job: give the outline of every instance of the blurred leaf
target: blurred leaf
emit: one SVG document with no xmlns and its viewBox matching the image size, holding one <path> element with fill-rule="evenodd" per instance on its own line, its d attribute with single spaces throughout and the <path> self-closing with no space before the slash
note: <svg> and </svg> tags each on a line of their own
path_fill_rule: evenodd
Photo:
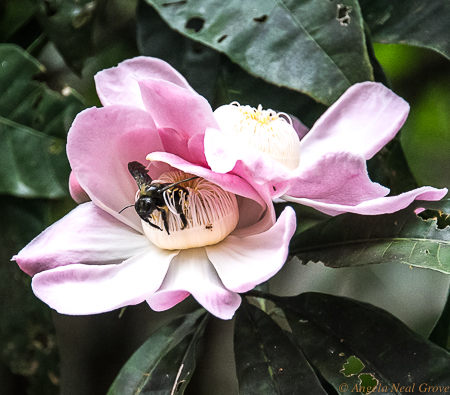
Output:
<svg viewBox="0 0 450 395">
<path fill-rule="evenodd" d="M 209 316 L 202 308 L 192 313 L 184 315 L 172 321 L 153 333 L 124 366 L 109 390 L 107 395 L 139 395 L 170 395 L 174 394 L 182 395 L 195 369 L 195 347 L 198 340 L 202 335 Z"/>
<path fill-rule="evenodd" d="M 16 263 L 11 261 L 11 257 L 15 254 L 46 227 L 49 214 L 50 201 L 34 199 L 21 199 L 10 196 L 0 196 L 0 323 L 0 357 L 13 373 L 26 378 L 28 395 L 58 394 L 58 357 L 55 333 L 48 306 L 35 297 L 31 288 L 31 278 L 20 270 Z"/>
<path fill-rule="evenodd" d="M 273 0 L 261 3 L 250 3 L 239 1 L 228 2 L 225 6 L 214 3 L 206 3 L 200 0 L 184 1 L 166 1 L 146 0 L 155 7 L 166 22 L 173 28 L 191 38 L 224 53 L 250 73 L 277 85 L 288 87 L 305 93 L 322 103 L 330 105 L 353 83 L 373 79 L 372 71 L 365 46 L 363 25 L 358 2 L 354 0 L 349 0 L 346 5 L 308 0 L 303 0 L 295 3 L 277 2 Z M 345 21 L 345 13 L 350 17 Z"/>
<path fill-rule="evenodd" d="M 450 297 L 447 297 L 447 301 L 441 316 L 429 337 L 429 340 L 438 345 L 450 351 Z"/>
<path fill-rule="evenodd" d="M 30 0 L 7 0 L 0 3 L 0 42 L 5 42 L 22 26 L 26 23 L 28 19 L 32 17 L 36 10 L 35 4 Z"/>
<path fill-rule="evenodd" d="M 294 254 L 306 264 L 308 261 L 322 262 L 327 266 L 335 268 L 380 263 L 398 262 L 413 266 L 431 269 L 450 274 L 450 228 L 447 214 L 442 214 L 442 218 L 437 218 L 435 213 L 450 213 L 450 200 L 443 200 L 439 202 L 416 201 L 408 207 L 395 213 L 375 216 L 364 216 L 350 213 L 339 215 L 312 227 L 292 238 L 290 246 L 290 253 Z M 428 209 L 417 215 L 414 211 L 419 208 Z M 424 217 L 431 213 L 431 218 Z"/>
<path fill-rule="evenodd" d="M 0 146 L 0 193 L 26 197 L 42 197 L 53 198 L 62 197 L 68 194 L 67 182 L 70 170 L 65 151 L 66 134 L 76 114 L 84 108 L 81 102 L 67 90 L 67 96 L 61 95 L 47 88 L 45 84 L 35 81 L 34 76 L 43 70 L 43 66 L 16 45 L 0 45 L 0 138 L 3 142 Z"/>
<path fill-rule="evenodd" d="M 378 385 L 378 392 L 393 393 L 417 392 L 420 384 L 434 387 L 450 385 L 450 353 L 426 340 L 410 329 L 402 322 L 382 309 L 366 303 L 336 296 L 310 292 L 288 298 L 268 297 L 284 310 L 290 326 L 304 354 L 313 367 L 339 392 L 343 392 L 341 385 L 348 385 L 349 392 L 356 385 Z M 410 390 L 415 382 L 415 391 Z M 405 387 L 402 391 L 398 391 L 401 386 Z M 404 389 L 409 385 L 409 390 Z"/>
<path fill-rule="evenodd" d="M 103 0 L 34 0 L 38 6 L 37 16 L 46 34 L 55 45 L 67 63 L 75 72 L 80 73 L 86 58 L 91 55 L 92 49 L 92 45 L 93 23 L 95 18 L 96 12 L 100 7 Z"/>
<path fill-rule="evenodd" d="M 239 383 L 239 393 L 243 395 L 276 394 L 280 395 L 297 393 L 318 394 L 326 394 L 314 372 L 302 354 L 278 325 L 265 313 L 252 305 L 244 302 L 236 314 L 234 344 L 236 360 L 236 365 Z"/>
<path fill-rule="evenodd" d="M 364 18 L 368 24 L 371 31 L 374 41 L 389 44 L 406 44 L 433 49 L 450 59 L 450 33 L 448 29 L 448 22 L 450 19 L 450 3 L 446 0 L 436 0 L 432 1 L 422 0 L 399 0 L 395 1 L 387 0 L 359 0 Z"/>
</svg>

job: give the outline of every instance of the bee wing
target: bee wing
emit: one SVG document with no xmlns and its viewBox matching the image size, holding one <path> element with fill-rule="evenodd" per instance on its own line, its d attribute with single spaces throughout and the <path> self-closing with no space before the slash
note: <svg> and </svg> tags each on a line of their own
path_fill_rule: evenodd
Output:
<svg viewBox="0 0 450 395">
<path fill-rule="evenodd" d="M 143 186 L 150 185 L 151 181 L 152 183 L 152 178 L 148 175 L 148 171 L 145 167 L 145 166 L 138 162 L 134 161 L 128 163 L 128 169 L 131 175 L 132 175 L 140 189 Z"/>
</svg>

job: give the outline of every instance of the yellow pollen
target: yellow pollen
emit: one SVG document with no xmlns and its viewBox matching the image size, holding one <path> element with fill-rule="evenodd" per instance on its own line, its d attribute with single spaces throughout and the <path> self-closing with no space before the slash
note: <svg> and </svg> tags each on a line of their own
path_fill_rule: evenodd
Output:
<svg viewBox="0 0 450 395">
<path fill-rule="evenodd" d="M 223 132 L 235 138 L 240 144 L 268 155 L 275 160 L 292 170 L 298 167 L 300 159 L 300 143 L 298 135 L 292 125 L 292 120 L 287 114 L 280 112 L 278 113 L 271 109 L 263 110 L 261 104 L 256 108 L 249 106 L 241 106 L 238 102 L 234 102 L 229 105 L 222 106 L 215 110 L 214 113 L 216 119 Z"/>
</svg>

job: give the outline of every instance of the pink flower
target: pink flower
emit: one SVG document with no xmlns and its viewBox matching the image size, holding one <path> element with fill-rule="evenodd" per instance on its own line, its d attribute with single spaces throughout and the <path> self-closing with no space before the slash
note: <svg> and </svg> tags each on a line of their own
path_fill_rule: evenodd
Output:
<svg viewBox="0 0 450 395">
<path fill-rule="evenodd" d="M 275 222 L 274 208 L 267 189 L 233 174 L 220 174 L 207 167 L 203 144 L 205 129 L 218 127 L 208 102 L 193 91 L 182 76 L 165 63 L 157 59 L 140 57 L 123 62 L 117 67 L 99 73 L 96 77 L 97 90 L 104 107 L 87 109 L 78 115 L 69 132 L 67 150 L 73 173 L 70 180 L 71 192 L 77 201 L 93 200 L 79 206 L 36 238 L 14 257 L 21 269 L 33 277 L 32 286 L 36 295 L 51 307 L 64 314 L 95 314 L 146 301 L 156 311 L 169 309 L 191 294 L 211 313 L 223 319 L 230 319 L 241 302 L 238 292 L 246 292 L 275 274 L 285 262 L 290 239 L 295 229 L 295 215 L 289 207 Z M 168 229 L 162 221 L 163 216 L 157 209 L 147 221 L 159 222 L 160 230 L 142 220 L 133 207 L 122 209 L 135 203 L 138 186 L 128 169 L 128 163 L 135 161 L 148 165 L 150 178 L 170 184 L 176 178 L 198 177 L 186 183 L 179 192 L 161 193 L 167 203 Z M 188 226 L 182 225 L 176 202 L 185 215 Z M 225 229 L 219 236 L 215 228 Z"/>
<path fill-rule="evenodd" d="M 387 196 L 389 189 L 371 181 L 367 173 L 366 160 L 370 159 L 388 142 L 395 136 L 407 118 L 409 107 L 407 103 L 380 83 L 364 82 L 352 86 L 328 109 L 300 141 L 293 128 L 273 111 L 266 112 L 245 107 L 224 106 L 214 111 L 222 130 L 210 127 L 205 134 L 205 154 L 211 169 L 218 172 L 238 174 L 261 185 L 269 185 L 271 196 L 313 207 L 330 215 L 335 215 L 345 212 L 372 215 L 394 212 L 406 207 L 414 200 L 439 200 L 447 193 L 447 189 L 437 189 L 430 187 L 423 187 L 395 196 Z M 272 147 L 283 138 L 285 156 L 289 156 L 289 161 L 280 161 L 275 153 L 268 153 L 268 147 Z M 269 131 L 266 138 L 271 140 L 264 146 L 251 140 L 260 126 Z M 283 130 L 275 126 L 275 122 L 281 123 Z"/>
</svg>

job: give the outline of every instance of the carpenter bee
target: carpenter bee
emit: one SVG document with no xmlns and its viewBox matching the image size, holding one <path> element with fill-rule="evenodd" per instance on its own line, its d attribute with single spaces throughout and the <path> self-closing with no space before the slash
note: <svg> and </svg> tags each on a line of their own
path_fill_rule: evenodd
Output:
<svg viewBox="0 0 450 395">
<path fill-rule="evenodd" d="M 137 213 L 141 218 L 151 226 L 162 231 L 160 227 L 150 222 L 148 219 L 156 209 L 161 213 L 164 226 L 169 236 L 169 227 L 167 219 L 167 205 L 164 199 L 164 192 L 174 188 L 173 192 L 178 194 L 180 189 L 188 193 L 182 186 L 177 186 L 180 184 L 200 177 L 197 176 L 191 177 L 171 184 L 163 183 L 153 183 L 151 178 L 148 174 L 148 170 L 139 162 L 134 161 L 128 163 L 128 170 L 135 180 L 139 188 L 139 197 L 134 206 Z M 175 208 L 183 224 L 182 229 L 184 229 L 187 225 L 187 220 L 178 199 L 174 199 Z"/>
</svg>

